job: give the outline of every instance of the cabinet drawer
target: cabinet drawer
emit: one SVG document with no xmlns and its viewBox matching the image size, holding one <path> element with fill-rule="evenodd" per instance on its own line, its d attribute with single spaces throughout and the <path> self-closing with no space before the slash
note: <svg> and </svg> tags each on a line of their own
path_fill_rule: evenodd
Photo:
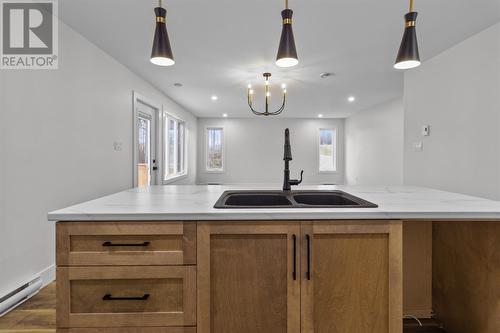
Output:
<svg viewBox="0 0 500 333">
<path fill-rule="evenodd" d="M 104 267 L 57 267 L 57 326 L 61 328 L 96 327 L 134 327 L 193 326 L 197 323 L 195 317 L 196 309 L 196 266 L 138 266 Z"/>
<path fill-rule="evenodd" d="M 196 333 L 196 327 L 140 327 L 127 327 L 125 328 L 121 327 L 119 328 L 79 328 L 57 329 L 56 333 Z"/>
<path fill-rule="evenodd" d="M 191 222 L 64 222 L 59 222 L 56 227 L 57 237 L 57 264 L 61 266 L 98 265 L 172 265 L 196 264 L 196 224 Z"/>
</svg>

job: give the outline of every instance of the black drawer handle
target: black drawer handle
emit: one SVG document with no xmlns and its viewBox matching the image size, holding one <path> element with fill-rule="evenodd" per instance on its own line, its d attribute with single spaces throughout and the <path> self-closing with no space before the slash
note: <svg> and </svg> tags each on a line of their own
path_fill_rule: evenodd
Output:
<svg viewBox="0 0 500 333">
<path fill-rule="evenodd" d="M 107 294 L 102 297 L 103 301 L 108 301 L 127 300 L 147 301 L 150 295 L 151 294 L 145 294 L 141 297 L 114 297 L 110 294 Z"/>
<path fill-rule="evenodd" d="M 306 276 L 307 280 L 311 280 L 311 239 L 310 235 L 306 235 L 307 249 L 307 269 Z"/>
<path fill-rule="evenodd" d="M 296 280 L 297 270 L 297 262 L 296 264 L 297 259 L 297 255 L 296 250 L 297 246 L 296 245 L 296 235 L 294 234 L 292 235 L 293 243 L 293 267 L 292 276 L 293 280 Z"/>
<path fill-rule="evenodd" d="M 111 241 L 107 241 L 102 244 L 103 247 L 145 247 L 150 245 L 150 242 L 148 241 L 144 241 L 146 242 L 136 244 L 118 243 L 112 243 Z"/>
</svg>

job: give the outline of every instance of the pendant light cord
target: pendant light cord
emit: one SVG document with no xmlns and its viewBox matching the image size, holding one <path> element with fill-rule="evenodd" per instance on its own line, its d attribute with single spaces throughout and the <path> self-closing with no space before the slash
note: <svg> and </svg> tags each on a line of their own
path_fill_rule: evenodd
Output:
<svg viewBox="0 0 500 333">
<path fill-rule="evenodd" d="M 414 10 L 414 0 L 410 0 L 409 12 L 413 12 Z"/>
<path fill-rule="evenodd" d="M 285 9 L 289 9 L 288 0 L 285 0 Z"/>
<path fill-rule="evenodd" d="M 162 0 L 158 0 L 159 7 L 162 7 Z"/>
</svg>

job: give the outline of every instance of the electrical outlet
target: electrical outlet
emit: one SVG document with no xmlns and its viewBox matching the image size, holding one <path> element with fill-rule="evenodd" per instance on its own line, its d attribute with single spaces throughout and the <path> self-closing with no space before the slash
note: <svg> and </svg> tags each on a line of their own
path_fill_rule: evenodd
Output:
<svg viewBox="0 0 500 333">
<path fill-rule="evenodd" d="M 415 152 L 423 152 L 423 143 L 422 141 L 418 141 L 413 143 L 413 147 Z"/>
<path fill-rule="evenodd" d="M 114 150 L 117 151 L 122 151 L 122 149 L 123 143 L 119 141 L 115 141 L 114 144 Z"/>
</svg>

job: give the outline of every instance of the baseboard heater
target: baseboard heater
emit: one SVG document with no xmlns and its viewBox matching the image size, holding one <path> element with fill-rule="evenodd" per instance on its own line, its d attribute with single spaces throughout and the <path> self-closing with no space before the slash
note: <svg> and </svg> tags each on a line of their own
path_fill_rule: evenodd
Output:
<svg viewBox="0 0 500 333">
<path fill-rule="evenodd" d="M 33 279 L 29 282 L 24 284 L 23 285 L 4 296 L 0 297 L 0 317 L 6 314 L 32 297 L 39 292 L 42 287 L 42 279 L 40 276 Z"/>
</svg>

